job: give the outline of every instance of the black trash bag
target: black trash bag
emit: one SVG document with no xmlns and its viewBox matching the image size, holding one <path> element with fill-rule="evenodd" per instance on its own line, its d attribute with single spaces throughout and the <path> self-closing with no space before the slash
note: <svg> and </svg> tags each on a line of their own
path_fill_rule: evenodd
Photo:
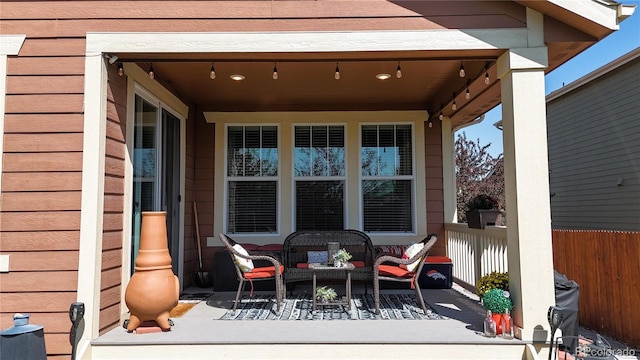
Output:
<svg viewBox="0 0 640 360">
<path fill-rule="evenodd" d="M 574 353 L 578 344 L 578 340 L 579 320 L 578 316 L 579 304 L 579 285 L 574 281 L 569 279 L 564 275 L 554 270 L 555 291 L 556 311 L 561 312 L 561 321 L 558 328 L 562 330 L 563 337 L 566 337 L 563 344 L 567 352 Z"/>
</svg>

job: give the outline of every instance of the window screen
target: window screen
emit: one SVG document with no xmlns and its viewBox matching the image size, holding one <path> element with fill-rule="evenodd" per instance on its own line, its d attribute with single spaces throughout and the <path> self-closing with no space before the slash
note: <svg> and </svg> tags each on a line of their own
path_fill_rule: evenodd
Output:
<svg viewBox="0 0 640 360">
<path fill-rule="evenodd" d="M 228 126 L 227 131 L 227 229 L 227 233 L 277 233 L 278 160 L 277 126 Z"/>
<path fill-rule="evenodd" d="M 414 206 L 413 186 L 415 179 L 413 173 L 413 156 L 412 129 L 411 125 L 362 125 L 361 130 L 361 145 L 360 152 L 362 183 L 363 229 L 367 232 L 413 232 Z"/>
<path fill-rule="evenodd" d="M 345 167 L 345 159 L 344 126 L 339 125 L 325 126 L 320 125 L 316 126 L 296 126 L 294 132 L 294 169 L 295 191 L 295 212 L 296 230 L 339 230 L 344 229 Z"/>
</svg>

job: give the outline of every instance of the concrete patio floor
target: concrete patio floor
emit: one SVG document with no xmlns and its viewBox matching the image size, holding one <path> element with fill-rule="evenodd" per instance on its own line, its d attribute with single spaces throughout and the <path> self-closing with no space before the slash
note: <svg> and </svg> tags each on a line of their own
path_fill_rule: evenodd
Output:
<svg viewBox="0 0 640 360">
<path fill-rule="evenodd" d="M 454 289 L 431 289 L 423 290 L 424 299 L 433 309 L 446 319 L 440 320 L 333 320 L 329 321 L 277 320 L 251 321 L 218 320 L 233 304 L 235 292 L 216 292 L 200 302 L 183 316 L 178 318 L 173 318 L 174 324 L 170 332 L 141 334 L 131 334 L 121 327 L 115 328 L 92 342 L 93 345 L 138 344 L 203 344 L 282 343 L 291 344 L 328 343 L 332 344 L 377 343 L 399 343 L 478 344 L 485 343 L 524 344 L 517 339 L 509 340 L 498 338 L 487 338 L 482 335 L 482 327 L 484 312 L 478 301 L 463 294 L 464 290 L 456 286 Z M 293 293 L 307 293 L 311 291 L 310 286 L 297 285 Z M 208 289 L 190 288 L 185 293 L 205 293 Z M 393 289 L 380 292 L 413 293 L 413 290 Z M 354 293 L 363 292 L 363 288 L 355 286 Z"/>
<path fill-rule="evenodd" d="M 423 294 L 426 303 L 445 319 L 441 320 L 225 320 L 219 320 L 233 305 L 235 292 L 213 292 L 213 289 L 189 288 L 181 296 L 187 298 L 194 297 L 202 300 L 186 300 L 198 303 L 182 317 L 172 318 L 174 325 L 170 331 L 140 334 L 129 333 L 122 327 L 115 328 L 91 342 L 94 359 L 115 358 L 124 353 L 129 358 L 152 359 L 175 359 L 192 358 L 196 353 L 198 358 L 307 359 L 334 358 L 339 359 L 386 358 L 407 346 L 413 346 L 416 350 L 432 352 L 435 358 L 460 359 L 482 358 L 503 359 L 521 359 L 525 343 L 517 339 L 487 338 L 482 335 L 482 325 L 485 312 L 475 295 L 455 284 L 452 289 L 424 289 Z M 312 288 L 308 285 L 297 285 L 292 294 L 310 293 Z M 534 344 L 541 356 L 546 359 L 548 344 Z M 594 339 L 595 333 L 581 327 L 579 335 Z M 157 352 L 146 357 L 123 348 L 132 347 L 143 352 Z M 613 349 L 622 349 L 627 346 L 607 337 Z M 381 292 L 404 293 L 413 293 L 413 290 L 395 289 Z M 354 286 L 354 293 L 364 293 L 364 287 Z M 618 359 L 636 360 L 640 358 L 619 356 Z M 489 357 L 478 356 L 489 352 Z M 258 352 L 248 356 L 248 351 Z"/>
</svg>

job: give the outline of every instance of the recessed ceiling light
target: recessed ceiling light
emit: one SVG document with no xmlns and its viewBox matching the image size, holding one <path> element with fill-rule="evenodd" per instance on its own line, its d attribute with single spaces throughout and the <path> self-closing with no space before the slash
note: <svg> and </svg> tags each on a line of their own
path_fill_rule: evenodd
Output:
<svg viewBox="0 0 640 360">
<path fill-rule="evenodd" d="M 383 73 L 381 74 L 377 74 L 376 77 L 377 79 L 382 80 L 386 80 L 390 78 L 392 76 L 389 74 Z"/>
<path fill-rule="evenodd" d="M 231 79 L 237 81 L 241 81 L 245 79 L 245 76 L 244 76 L 240 74 L 234 74 L 230 76 Z"/>
</svg>

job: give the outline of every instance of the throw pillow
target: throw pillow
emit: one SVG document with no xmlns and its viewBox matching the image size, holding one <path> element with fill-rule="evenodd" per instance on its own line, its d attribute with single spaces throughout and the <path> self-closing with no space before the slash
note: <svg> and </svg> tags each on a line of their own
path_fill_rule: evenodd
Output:
<svg viewBox="0 0 640 360">
<path fill-rule="evenodd" d="M 328 251 L 308 251 L 307 254 L 308 259 L 308 263 L 327 263 L 328 257 Z"/>
<path fill-rule="evenodd" d="M 234 258 L 236 263 L 237 263 L 240 268 L 242 272 L 250 272 L 254 269 L 254 265 L 251 259 L 247 259 L 234 254 Z M 235 244 L 233 247 L 237 252 L 243 255 L 249 255 L 245 248 L 243 247 L 239 244 Z"/>
<path fill-rule="evenodd" d="M 383 254 L 398 255 L 398 256 L 402 255 L 405 249 L 406 248 L 402 245 L 382 245 L 377 247 L 377 253 L 379 254 Z"/>
<path fill-rule="evenodd" d="M 409 259 L 411 258 L 421 251 L 425 244 L 421 243 L 415 243 L 407 248 L 402 256 L 402 259 Z M 418 267 L 420 259 L 419 261 L 414 261 L 414 262 L 407 265 L 403 264 L 400 265 L 400 267 L 412 272 Z"/>
</svg>

